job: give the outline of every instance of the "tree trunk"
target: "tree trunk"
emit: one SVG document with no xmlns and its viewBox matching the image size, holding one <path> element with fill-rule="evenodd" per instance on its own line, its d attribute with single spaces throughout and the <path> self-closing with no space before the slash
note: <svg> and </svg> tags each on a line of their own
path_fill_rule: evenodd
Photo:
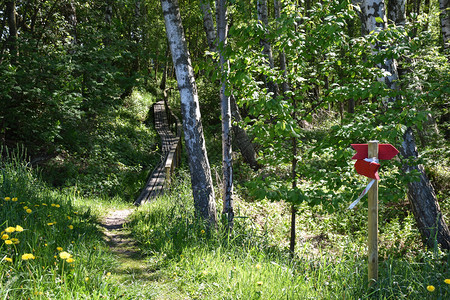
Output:
<svg viewBox="0 0 450 300">
<path fill-rule="evenodd" d="M 397 25 L 400 26 L 404 26 L 406 21 L 406 9 L 405 11 L 406 4 L 406 0 L 391 0 L 389 1 L 388 2 L 387 10 L 388 16 L 387 14 L 388 21 L 392 22 Z"/>
<path fill-rule="evenodd" d="M 210 2 L 207 0 L 200 0 L 200 6 L 202 11 L 203 19 L 203 24 L 205 31 L 207 39 L 207 41 L 210 51 L 215 52 L 216 50 L 216 33 L 214 29 L 214 21 L 212 16 Z"/>
<path fill-rule="evenodd" d="M 420 176 L 418 181 L 408 183 L 408 198 L 411 204 L 414 215 L 423 239 L 428 247 L 434 247 L 436 241 L 440 244 L 443 249 L 450 249 L 450 233 L 447 226 L 444 221 L 432 186 L 424 171 L 423 166 L 415 164 L 408 165 L 405 163 L 402 170 L 407 174 L 414 170 L 418 171 Z M 363 5 L 365 14 L 364 18 L 368 22 L 363 22 L 370 31 L 375 30 L 381 30 L 375 18 L 379 17 L 384 20 L 384 5 L 383 0 L 366 0 Z M 418 156 L 412 129 L 408 128 L 403 137 L 403 144 L 400 152 L 404 159 L 412 158 L 415 162 Z M 386 80 L 389 89 L 398 89 L 397 85 L 388 85 L 393 80 Z M 401 21 L 403 13 L 400 11 L 396 16 L 400 16 Z M 391 21 L 398 22 L 397 18 Z M 397 6 L 400 7 L 404 9 L 404 6 Z M 391 102 L 396 99 L 390 99 Z"/>
<path fill-rule="evenodd" d="M 238 124 L 243 121 L 242 117 L 239 112 L 239 108 L 238 107 L 235 99 L 233 95 L 230 98 L 231 110 L 233 119 L 235 120 L 236 124 L 232 125 L 233 132 L 234 136 L 233 137 L 235 142 L 241 153 L 244 160 L 252 169 L 256 171 L 261 167 L 258 163 L 255 149 L 253 144 L 250 138 L 245 130 Z"/>
<path fill-rule="evenodd" d="M 373 32 L 378 32 L 384 30 L 386 26 L 385 4 L 384 0 L 363 0 L 362 5 L 362 12 L 361 19 L 363 30 L 366 34 Z M 395 60 L 389 59 L 385 59 L 384 63 L 379 64 L 378 67 L 383 70 L 390 74 L 378 79 L 380 81 L 385 82 L 388 89 L 394 90 L 398 89 L 396 82 L 398 78 L 397 67 Z M 374 51 L 378 51 L 382 49 L 383 45 L 377 42 L 374 46 Z M 396 100 L 393 96 L 388 101 L 394 101 Z M 383 22 L 376 22 L 381 19 Z"/>
<path fill-rule="evenodd" d="M 287 78 L 287 65 L 285 52 L 284 50 L 279 53 L 280 69 L 282 70 L 284 79 L 281 85 L 281 87 L 283 94 L 285 94 L 290 90 Z M 279 19 L 281 16 L 281 5 L 280 0 L 274 0 L 274 4 L 275 18 Z"/>
<path fill-rule="evenodd" d="M 422 165 L 418 165 L 414 163 L 418 158 L 418 154 L 414 138 L 412 129 L 408 128 L 403 137 L 404 139 L 400 152 L 405 159 L 411 158 L 414 160 L 412 164 L 404 163 L 403 171 L 407 174 L 414 171 L 420 174 L 419 180 L 408 183 L 408 198 L 411 204 L 412 208 L 421 236 L 428 248 L 434 248 L 437 242 L 444 249 L 450 249 L 450 232 L 443 218 L 433 187 L 430 182 L 425 173 Z"/>
<path fill-rule="evenodd" d="M 229 67 L 229 61 L 225 57 L 223 52 L 227 43 L 228 26 L 227 21 L 227 11 L 226 0 L 218 0 L 216 8 L 217 10 L 217 15 L 218 49 L 220 57 L 221 77 L 221 88 L 220 92 L 221 104 L 222 128 L 222 149 L 223 195 L 223 212 L 221 212 L 227 216 L 229 231 L 233 228 L 234 211 L 233 208 L 233 179 L 232 160 L 231 127 L 231 115 L 230 98 L 227 94 L 227 85 L 226 85 Z"/>
<path fill-rule="evenodd" d="M 9 31 L 8 44 L 10 52 L 10 58 L 11 64 L 15 64 L 17 61 L 18 54 L 17 45 L 18 34 L 17 30 L 16 13 L 16 8 L 15 1 L 7 1 L 6 4 L 5 14 L 8 21 Z"/>
<path fill-rule="evenodd" d="M 233 134 L 234 134 L 233 138 L 242 155 L 245 162 L 249 164 L 252 169 L 256 170 L 260 167 L 256 160 L 256 153 L 253 145 L 250 138 L 245 130 L 237 124 L 232 126 Z M 211 8 L 207 0 L 202 0 L 201 5 L 203 15 L 204 27 L 207 34 L 207 41 L 210 48 L 208 49 L 212 52 L 217 51 L 216 46 L 216 34 L 214 28 L 214 23 L 212 17 Z M 235 98 L 232 96 L 229 98 L 232 118 L 237 122 L 235 123 L 240 123 L 242 120 Z M 216 10 L 216 17 L 218 20 L 218 10 Z M 216 0 L 216 4 L 217 2 L 220 0 Z"/>
<path fill-rule="evenodd" d="M 443 39 L 444 49 L 449 49 L 450 47 L 450 0 L 439 0 L 440 11 L 440 15 L 441 29 Z"/>
<path fill-rule="evenodd" d="M 266 29 L 269 23 L 268 20 L 268 11 L 267 0 L 257 0 L 257 8 L 258 20 L 263 24 Z M 272 69 L 274 68 L 274 63 L 271 45 L 265 35 L 260 42 L 263 47 L 263 54 L 267 57 L 269 67 Z M 272 93 L 272 97 L 274 98 L 278 96 L 278 86 L 275 82 L 266 79 L 266 83 L 268 91 Z"/>
<path fill-rule="evenodd" d="M 197 214 L 209 222 L 210 225 L 215 226 L 217 222 L 215 198 L 210 169 L 203 132 L 196 84 L 188 50 L 185 39 L 178 4 L 178 0 L 161 0 L 161 4 L 165 21 L 166 31 L 171 51 L 180 94 L 181 108 L 185 138 L 185 146 L 187 151 L 195 209 Z"/>
</svg>

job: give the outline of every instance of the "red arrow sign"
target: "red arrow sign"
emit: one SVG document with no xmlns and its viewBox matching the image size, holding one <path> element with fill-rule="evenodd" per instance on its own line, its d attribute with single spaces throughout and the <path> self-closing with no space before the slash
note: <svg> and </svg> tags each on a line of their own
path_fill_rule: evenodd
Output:
<svg viewBox="0 0 450 300">
<path fill-rule="evenodd" d="M 395 147 L 390 144 L 379 144 L 378 147 L 378 159 L 385 160 L 389 160 L 396 156 L 399 152 Z M 368 144 L 351 144 L 351 146 L 358 152 L 351 158 L 354 159 L 363 159 L 368 158 Z"/>
<path fill-rule="evenodd" d="M 380 178 L 378 174 L 378 170 L 380 166 L 381 165 L 375 162 L 368 162 L 362 159 L 358 159 L 355 164 L 355 168 L 358 174 L 368 177 L 373 179 L 380 180 Z"/>
</svg>

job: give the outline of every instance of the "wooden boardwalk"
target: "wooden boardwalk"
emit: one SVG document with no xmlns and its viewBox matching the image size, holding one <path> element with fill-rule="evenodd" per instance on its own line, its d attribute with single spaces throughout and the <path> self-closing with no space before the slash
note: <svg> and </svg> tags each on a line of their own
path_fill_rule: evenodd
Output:
<svg viewBox="0 0 450 300">
<path fill-rule="evenodd" d="M 161 138 L 162 148 L 162 160 L 158 166 L 153 170 L 146 184 L 141 193 L 134 203 L 136 205 L 140 205 L 153 199 L 163 193 L 164 188 L 170 184 L 170 179 L 173 172 L 180 162 L 181 158 L 181 124 L 178 119 L 170 110 L 165 104 L 164 101 L 160 101 L 154 104 L 154 115 L 155 129 Z M 173 127 L 175 133 L 171 132 L 171 127 Z"/>
</svg>

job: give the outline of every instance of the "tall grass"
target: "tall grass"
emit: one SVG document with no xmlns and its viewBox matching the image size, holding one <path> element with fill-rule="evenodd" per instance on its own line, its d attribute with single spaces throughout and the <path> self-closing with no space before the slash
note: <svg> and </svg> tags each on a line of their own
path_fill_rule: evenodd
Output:
<svg viewBox="0 0 450 300">
<path fill-rule="evenodd" d="M 227 235 L 220 225 L 217 231 L 208 231 L 207 227 L 194 216 L 188 175 L 184 174 L 173 186 L 172 190 L 162 197 L 140 208 L 129 225 L 144 250 L 148 254 L 152 269 L 162 277 L 167 284 L 167 297 L 194 299 L 359 299 L 363 298 L 384 299 L 444 299 L 450 296 L 450 286 L 443 281 L 450 277 L 448 266 L 450 259 L 448 254 L 436 252 L 420 252 L 413 256 L 402 257 L 401 253 L 385 253 L 385 259 L 379 262 L 379 281 L 373 289 L 368 289 L 365 247 L 360 235 L 352 236 L 345 234 L 345 243 L 333 243 L 334 248 L 312 245 L 310 241 L 306 240 L 298 245 L 295 256 L 292 260 L 289 254 L 276 231 L 285 231 L 283 217 L 278 215 L 280 227 L 273 221 L 271 227 L 259 226 L 248 212 L 258 213 L 253 205 L 237 202 L 242 208 L 236 219 L 235 227 L 231 235 Z M 323 215 L 320 219 L 308 218 L 310 227 L 319 226 L 326 218 L 331 224 L 322 228 L 346 231 L 339 228 L 339 222 L 351 222 L 342 218 L 343 213 L 340 218 Z M 433 292 L 427 291 L 427 285 L 436 288 Z M 267 217 L 273 213 L 265 211 Z M 305 213 L 308 208 L 302 207 Z"/>
<path fill-rule="evenodd" d="M 101 230 L 97 224 L 98 217 L 86 206 L 74 206 L 74 199 L 83 202 L 76 195 L 59 192 L 48 188 L 23 161 L 23 157 L 12 154 L 0 157 L 0 299 L 96 299 L 113 298 L 128 292 L 121 286 L 109 279 L 117 263 L 103 242 Z"/>
</svg>

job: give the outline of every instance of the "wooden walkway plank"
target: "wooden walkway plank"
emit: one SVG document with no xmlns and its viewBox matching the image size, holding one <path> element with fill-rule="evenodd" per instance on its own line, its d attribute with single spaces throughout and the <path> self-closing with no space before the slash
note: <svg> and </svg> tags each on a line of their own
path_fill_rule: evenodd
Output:
<svg viewBox="0 0 450 300">
<path fill-rule="evenodd" d="M 174 171 L 179 164 L 181 159 L 181 125 L 178 119 L 174 116 L 170 110 L 166 111 L 165 103 L 162 100 L 154 104 L 154 112 L 155 128 L 161 139 L 162 160 L 158 166 L 153 170 L 145 186 L 136 200 L 134 204 L 138 206 L 157 197 L 163 193 L 164 187 L 170 185 L 170 178 Z M 168 116 L 175 122 L 176 130 L 176 135 L 171 131 Z"/>
</svg>

